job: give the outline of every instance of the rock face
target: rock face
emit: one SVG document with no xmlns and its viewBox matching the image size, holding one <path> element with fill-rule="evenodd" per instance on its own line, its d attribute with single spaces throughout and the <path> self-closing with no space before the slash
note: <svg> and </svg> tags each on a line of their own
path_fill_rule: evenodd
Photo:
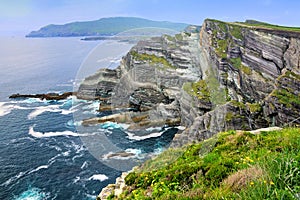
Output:
<svg viewBox="0 0 300 200">
<path fill-rule="evenodd" d="M 87 78 L 79 88 L 78 95 L 84 98 L 103 99 L 99 110 L 126 108 L 141 115 L 146 115 L 145 119 L 152 122 L 156 120 L 161 124 L 171 125 L 170 121 L 179 119 L 182 125 L 188 128 L 181 133 L 176 135 L 173 141 L 173 147 L 191 142 L 205 139 L 220 131 L 231 129 L 237 129 L 250 130 L 272 126 L 280 126 L 300 124 L 300 33 L 263 28 L 259 28 L 236 23 L 227 23 L 209 19 L 204 21 L 202 28 L 191 26 L 183 32 L 172 37 L 167 35 L 139 42 L 123 59 L 120 66 L 114 70 L 103 69 L 93 76 Z M 142 119 L 139 123 L 143 124 Z"/>
</svg>

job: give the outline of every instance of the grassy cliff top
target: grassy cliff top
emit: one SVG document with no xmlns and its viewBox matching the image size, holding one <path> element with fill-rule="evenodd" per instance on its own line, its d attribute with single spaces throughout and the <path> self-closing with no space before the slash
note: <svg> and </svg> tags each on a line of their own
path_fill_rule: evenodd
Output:
<svg viewBox="0 0 300 200">
<path fill-rule="evenodd" d="M 300 192 L 300 128 L 287 128 L 279 131 L 263 132 L 257 134 L 241 131 L 231 131 L 220 133 L 214 137 L 198 144 L 194 144 L 180 149 L 171 149 L 167 150 L 155 158 L 146 162 L 139 169 L 129 174 L 125 180 L 127 185 L 124 191 L 119 198 L 111 196 L 108 199 L 201 199 L 297 199 Z M 172 157 L 176 157 L 175 161 L 169 162 Z"/>
<path fill-rule="evenodd" d="M 271 24 L 264 22 L 262 22 L 254 20 L 247 20 L 244 22 L 226 22 L 218 20 L 212 19 L 206 19 L 206 21 L 211 21 L 221 23 L 223 23 L 235 25 L 239 25 L 239 26 L 253 29 L 266 30 L 282 31 L 291 32 L 299 32 L 300 34 L 300 27 L 293 27 L 283 26 Z"/>
</svg>

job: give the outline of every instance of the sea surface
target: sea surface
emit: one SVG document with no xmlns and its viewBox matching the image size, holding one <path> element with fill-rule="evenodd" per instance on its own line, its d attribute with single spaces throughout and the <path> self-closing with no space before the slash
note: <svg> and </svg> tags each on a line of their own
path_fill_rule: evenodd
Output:
<svg viewBox="0 0 300 200">
<path fill-rule="evenodd" d="M 120 175 L 121 171 L 128 170 L 133 166 L 158 153 L 168 146 L 174 135 L 176 128 L 156 127 L 147 130 L 141 135 L 126 131 L 126 126 L 121 124 L 107 123 L 90 127 L 81 127 L 81 119 L 97 116 L 104 116 L 110 113 L 97 113 L 99 102 L 82 100 L 72 97 L 58 101 L 49 101 L 31 98 L 23 99 L 8 99 L 9 95 L 16 93 L 29 94 L 56 92 L 60 93 L 70 91 L 77 87 L 82 78 L 93 73 L 99 68 L 117 66 L 120 59 L 131 46 L 120 42 L 106 43 L 102 41 L 82 41 L 78 38 L 35 38 L 13 37 L 1 37 L 0 42 L 0 168 L 0 200 L 11 200 L 69 199 L 95 199 L 103 187 L 114 182 L 116 177 Z M 104 155 L 125 151 L 131 158 L 116 157 L 110 162 Z"/>
</svg>

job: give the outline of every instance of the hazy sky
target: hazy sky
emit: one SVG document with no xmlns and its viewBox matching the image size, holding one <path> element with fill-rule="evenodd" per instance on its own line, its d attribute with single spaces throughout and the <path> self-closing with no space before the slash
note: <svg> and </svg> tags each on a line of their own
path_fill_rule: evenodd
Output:
<svg viewBox="0 0 300 200">
<path fill-rule="evenodd" d="M 193 24 L 201 24 L 205 18 L 213 18 L 228 21 L 243 21 L 246 19 L 255 19 L 272 23 L 290 26 L 300 26 L 300 1 L 296 0 L 233 0 L 229 1 L 221 0 L 0 0 L 0 35 L 6 34 L 10 35 L 25 34 L 32 30 L 36 30 L 45 25 L 50 24 L 62 24 L 74 21 L 96 20 L 103 17 L 120 16 L 132 16 L 145 18 L 155 20 L 182 22 Z"/>
</svg>

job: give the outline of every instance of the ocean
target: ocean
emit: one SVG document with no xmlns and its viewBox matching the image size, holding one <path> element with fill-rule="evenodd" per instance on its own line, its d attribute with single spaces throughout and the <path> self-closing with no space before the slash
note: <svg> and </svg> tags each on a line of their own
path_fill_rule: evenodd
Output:
<svg viewBox="0 0 300 200">
<path fill-rule="evenodd" d="M 121 173 L 142 162 L 151 156 L 159 153 L 168 146 L 177 130 L 176 128 L 164 127 L 154 127 L 149 129 L 140 137 L 126 130 L 126 126 L 122 124 L 108 123 L 87 127 L 80 126 L 82 119 L 98 116 L 104 116 L 111 113 L 98 113 L 99 101 L 93 101 L 81 100 L 74 97 L 58 101 L 50 101 L 31 98 L 23 99 L 8 99 L 9 95 L 16 93 L 25 94 L 47 93 L 52 92 L 61 93 L 74 90 L 85 76 L 93 74 L 97 69 L 104 67 L 113 68 L 117 66 L 121 58 L 130 48 L 133 44 L 114 41 L 109 42 L 99 41 L 82 41 L 78 38 L 42 38 L 2 37 L 0 49 L 0 167 L 0 200 L 15 200 L 28 199 L 32 200 L 49 199 L 95 199 L 103 187 L 113 182 Z M 112 159 L 107 159 L 108 153 L 126 152 L 130 157 L 116 156 Z"/>
</svg>

